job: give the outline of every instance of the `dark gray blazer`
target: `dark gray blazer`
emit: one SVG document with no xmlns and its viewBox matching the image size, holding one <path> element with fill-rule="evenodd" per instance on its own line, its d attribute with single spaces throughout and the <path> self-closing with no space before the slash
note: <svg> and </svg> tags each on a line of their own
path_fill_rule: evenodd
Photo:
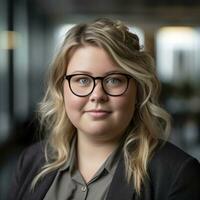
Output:
<svg viewBox="0 0 200 200">
<path fill-rule="evenodd" d="M 136 195 L 133 184 L 128 184 L 125 178 L 124 162 L 122 157 L 121 158 L 112 181 L 108 195 L 107 200 L 200 200 L 200 166 L 199 162 L 175 146 L 167 142 L 165 145 L 157 148 L 155 153 L 149 164 L 149 178 L 145 181 L 140 198 L 136 198 Z M 8 200 L 42 200 L 48 190 L 56 175 L 56 171 L 49 174 L 38 184 L 34 192 L 30 192 L 30 185 L 33 178 L 44 162 L 44 155 L 41 143 L 37 143 L 29 148 L 21 154 L 10 191 Z"/>
</svg>

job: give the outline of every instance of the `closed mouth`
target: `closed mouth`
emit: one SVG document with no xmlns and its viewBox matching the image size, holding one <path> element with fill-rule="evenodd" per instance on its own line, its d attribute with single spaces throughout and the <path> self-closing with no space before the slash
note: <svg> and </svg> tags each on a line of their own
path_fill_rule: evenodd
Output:
<svg viewBox="0 0 200 200">
<path fill-rule="evenodd" d="M 99 110 L 93 109 L 95 110 L 90 110 L 84 111 L 93 117 L 98 117 L 99 118 L 108 116 L 111 112 L 112 111 L 97 109 Z"/>
<path fill-rule="evenodd" d="M 90 110 L 86 110 L 85 112 L 89 112 L 100 113 L 111 113 L 111 111 L 100 109 L 94 109 Z"/>
</svg>

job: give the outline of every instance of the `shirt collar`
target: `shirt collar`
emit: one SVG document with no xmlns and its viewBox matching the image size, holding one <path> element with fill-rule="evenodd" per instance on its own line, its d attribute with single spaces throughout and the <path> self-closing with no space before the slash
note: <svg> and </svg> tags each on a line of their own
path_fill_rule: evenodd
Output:
<svg viewBox="0 0 200 200">
<path fill-rule="evenodd" d="M 103 171 L 105 169 L 107 172 L 112 174 L 113 175 L 119 159 L 121 154 L 122 149 L 122 145 L 120 144 L 109 156 L 103 164 L 100 169 L 100 171 Z M 65 164 L 59 169 L 59 171 L 63 171 L 70 170 L 71 173 L 74 168 L 75 170 L 76 162 L 76 144 L 77 140 L 76 136 L 72 139 L 71 146 L 69 156 L 69 158 Z"/>
<path fill-rule="evenodd" d="M 107 171 L 108 172 L 112 174 L 113 175 L 115 171 L 114 169 L 116 168 L 121 152 L 122 149 L 120 144 L 109 156 L 104 163 L 102 167 L 104 167 Z"/>
</svg>

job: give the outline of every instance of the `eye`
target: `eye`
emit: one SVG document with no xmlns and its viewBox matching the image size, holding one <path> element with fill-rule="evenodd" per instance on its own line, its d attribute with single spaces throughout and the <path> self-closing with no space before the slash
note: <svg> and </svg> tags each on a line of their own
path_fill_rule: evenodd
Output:
<svg viewBox="0 0 200 200">
<path fill-rule="evenodd" d="M 88 85 L 90 82 L 91 81 L 87 78 L 80 78 L 79 81 L 80 84 L 84 85 Z"/>
<path fill-rule="evenodd" d="M 112 76 L 108 76 L 105 80 L 105 83 L 106 85 L 111 87 L 112 85 L 112 87 L 115 86 L 120 86 L 126 82 L 126 80 L 124 76 L 120 75 L 110 75 Z"/>
<path fill-rule="evenodd" d="M 119 84 L 121 81 L 119 79 L 115 78 L 110 78 L 106 79 L 106 84 L 115 85 Z"/>
<path fill-rule="evenodd" d="M 82 75 L 76 75 L 78 76 L 74 76 L 72 80 L 72 83 L 77 85 L 80 86 L 89 86 L 90 85 L 92 81 L 90 77 Z"/>
</svg>

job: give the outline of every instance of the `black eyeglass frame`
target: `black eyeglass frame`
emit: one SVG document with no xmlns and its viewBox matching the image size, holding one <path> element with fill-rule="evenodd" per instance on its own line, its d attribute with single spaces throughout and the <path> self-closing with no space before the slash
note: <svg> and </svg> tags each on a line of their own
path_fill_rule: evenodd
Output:
<svg viewBox="0 0 200 200">
<path fill-rule="evenodd" d="M 96 80 L 100 80 L 101 81 L 101 85 L 103 90 L 107 95 L 112 96 L 117 96 L 115 97 L 123 95 L 127 90 L 129 86 L 129 80 L 133 78 L 132 76 L 124 73 L 112 73 L 110 74 L 109 74 L 105 76 L 100 76 L 94 77 L 88 74 L 76 74 L 66 75 L 65 73 L 64 77 L 64 81 L 66 79 L 68 81 L 71 92 L 75 95 L 79 97 L 84 97 L 88 96 L 93 92 L 95 87 L 96 87 Z M 103 80 L 107 77 L 111 75 L 116 75 L 114 74 L 122 75 L 126 77 L 127 79 L 127 85 L 125 90 L 120 94 L 116 95 L 110 94 L 106 91 L 104 87 Z M 93 86 L 92 91 L 85 95 L 80 95 L 75 93 L 72 89 L 70 81 L 72 77 L 76 76 L 78 75 L 82 75 L 90 77 L 93 81 Z"/>
</svg>

